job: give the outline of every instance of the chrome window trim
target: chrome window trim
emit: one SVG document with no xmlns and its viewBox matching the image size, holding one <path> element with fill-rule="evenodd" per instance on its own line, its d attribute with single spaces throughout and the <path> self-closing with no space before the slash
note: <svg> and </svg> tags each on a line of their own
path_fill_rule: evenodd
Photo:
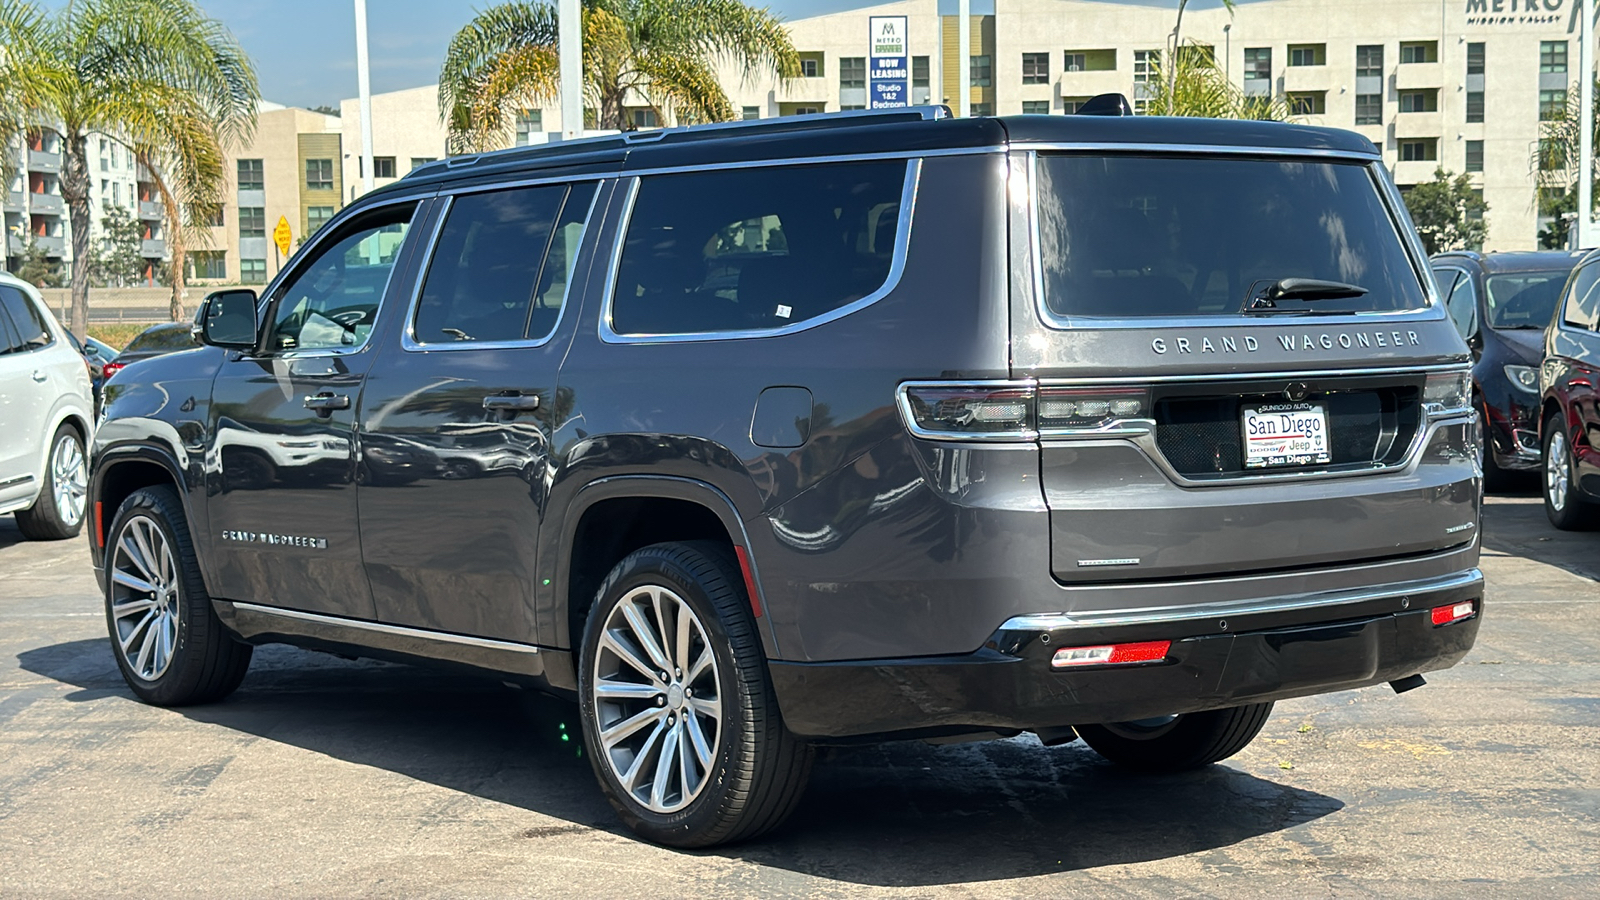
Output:
<svg viewBox="0 0 1600 900">
<path fill-rule="evenodd" d="M 1004 432 L 967 432 L 955 433 L 931 431 L 918 425 L 909 402 L 909 390 L 916 388 L 970 388 L 1004 390 L 1008 389 L 1033 391 L 1036 396 L 1038 384 L 1034 379 L 1007 380 L 1003 379 L 977 379 L 967 380 L 952 379 L 948 380 L 927 380 L 902 382 L 896 387 L 895 398 L 903 422 L 909 433 L 918 438 L 946 443 L 959 442 L 984 444 L 997 443 L 1024 444 L 1031 450 L 1040 435 L 1037 429 L 1030 428 Z"/>
<path fill-rule="evenodd" d="M 1101 152 L 1178 152 L 1202 154 L 1231 152 L 1236 155 L 1263 155 L 1254 147 L 1217 148 L 1206 145 L 1078 144 L 1028 145 L 1027 152 L 1029 250 L 1035 310 L 1042 324 L 1056 331 L 1119 330 L 1145 329 L 1158 326 L 1192 328 L 1261 326 L 1267 321 L 1264 317 L 1237 315 L 1199 315 L 1168 317 L 1106 318 L 1080 316 L 1060 316 L 1051 311 L 1045 297 L 1039 211 L 1038 149 L 1094 150 Z M 1446 317 L 1418 242 L 1401 227 L 1393 206 L 1398 199 L 1390 184 L 1372 171 L 1381 161 L 1371 156 L 1347 153 L 1282 150 L 1264 154 L 1278 156 L 1317 156 L 1362 162 L 1375 183 L 1392 227 L 1422 288 L 1425 304 L 1419 309 L 1356 312 L 1343 316 L 1318 316 L 1316 321 L 1335 323 L 1432 321 Z"/>
<path fill-rule="evenodd" d="M 637 177 L 752 168 L 900 160 L 919 161 L 924 158 L 1000 154 L 1005 154 L 1007 147 L 999 145 L 874 152 L 868 153 L 734 160 L 724 162 L 634 169 L 625 171 L 622 175 Z"/>
<path fill-rule="evenodd" d="M 372 325 L 362 343 L 351 347 L 323 348 L 304 350 L 270 351 L 259 346 L 262 335 L 258 335 L 258 345 L 243 355 L 241 359 L 280 359 L 289 361 L 301 359 L 328 358 L 350 356 L 364 352 L 372 346 L 372 338 L 385 318 L 386 307 L 394 305 L 385 303 L 396 270 L 400 265 L 401 259 L 398 253 L 384 283 Z M 410 193 L 398 198 L 376 202 L 343 216 L 344 221 L 372 212 L 411 203 L 416 205 L 410 220 L 406 237 L 410 238 L 410 226 L 415 224 L 417 212 L 421 211 L 422 204 L 436 195 L 437 188 L 430 192 Z M 290 277 L 298 277 L 301 273 L 298 266 L 291 268 L 286 264 L 276 278 L 268 284 L 260 296 L 265 303 L 262 326 L 269 324 L 265 319 L 275 314 L 282 299 L 278 294 Z M 331 240 L 337 225 L 341 228 L 344 222 L 337 218 L 325 224 L 312 239 L 286 262 L 291 262 L 303 253 L 309 254 Z"/>
<path fill-rule="evenodd" d="M 649 334 L 620 334 L 612 328 L 612 312 L 621 260 L 642 177 L 640 173 L 627 173 L 632 177 L 614 238 L 598 327 L 600 339 L 607 344 L 673 343 L 735 340 L 784 336 L 812 329 L 852 314 L 877 302 L 897 288 L 905 268 L 917 192 L 919 187 L 922 161 L 920 156 L 906 158 L 907 162 L 896 225 L 896 235 L 890 269 L 883 284 L 874 292 L 819 316 L 779 328 L 735 331 Z M 746 166 L 707 166 L 700 169 L 753 168 L 769 164 L 763 162 Z M 861 161 L 851 157 L 824 158 L 828 162 L 848 162 Z"/>
<path fill-rule="evenodd" d="M 1596 335 L 1596 331 L 1571 324 L 1565 317 L 1565 308 L 1568 302 L 1570 289 L 1575 286 L 1575 279 L 1582 270 L 1591 266 L 1600 266 L 1600 260 L 1586 262 L 1580 261 L 1569 274 L 1567 281 L 1564 285 L 1558 305 L 1553 317 L 1558 332 L 1565 332 L 1581 335 Z"/>
<path fill-rule="evenodd" d="M 1228 382 L 1283 379 L 1294 380 L 1312 378 L 1383 375 L 1425 374 L 1441 371 L 1465 371 L 1469 367 L 1460 361 L 1411 365 L 1377 367 L 1314 369 L 1296 369 L 1216 373 L 1195 373 L 1142 375 L 1136 378 L 1125 376 L 1055 377 L 1038 379 L 1039 386 L 1047 387 L 1110 384 L 1124 384 L 1133 386 L 1160 383 L 1206 381 Z"/>
<path fill-rule="evenodd" d="M 233 601 L 232 606 L 236 609 L 271 616 L 368 631 L 403 637 L 489 649 L 537 655 L 540 648 L 530 645 L 450 633 L 312 613 L 239 601 Z"/>
<path fill-rule="evenodd" d="M 426 254 L 409 302 L 401 334 L 401 348 L 407 352 L 418 352 L 536 348 L 544 345 L 554 338 L 565 318 L 567 307 L 572 298 L 573 277 L 569 274 L 557 320 L 543 337 L 497 341 L 462 341 L 447 343 L 430 343 L 418 341 L 415 336 L 415 318 L 434 254 L 456 197 L 468 193 L 481 193 L 486 190 L 501 189 L 511 190 L 532 187 L 550 186 L 563 183 L 559 178 L 534 184 L 498 185 L 494 187 L 454 192 L 440 198 L 445 202 L 426 247 Z M 603 185 L 596 183 L 578 240 L 579 254 L 587 236 Z M 549 248 L 548 244 L 544 256 L 548 260 Z"/>
<path fill-rule="evenodd" d="M 1223 619 L 1245 615 L 1288 612 L 1325 607 L 1335 608 L 1387 599 L 1482 586 L 1485 579 L 1478 567 L 1448 575 L 1369 587 L 1297 594 L 1279 597 L 1176 606 L 1138 608 L 1123 610 L 1090 610 L 1078 613 L 1051 613 L 1014 616 L 1000 626 L 1001 631 L 1051 631 L 1061 629 L 1094 628 L 1190 621 L 1202 619 Z M 1127 582 L 1127 588 L 1144 588 L 1150 585 L 1146 582 Z M 1206 584 L 1202 581 L 1190 581 L 1175 586 Z M 1161 587 L 1173 587 L 1173 583 L 1163 582 Z"/>
</svg>

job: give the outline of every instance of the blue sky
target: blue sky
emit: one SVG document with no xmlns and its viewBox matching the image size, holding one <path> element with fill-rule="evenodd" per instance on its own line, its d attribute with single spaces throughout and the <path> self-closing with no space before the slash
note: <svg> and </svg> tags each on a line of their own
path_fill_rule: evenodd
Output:
<svg viewBox="0 0 1600 900">
<path fill-rule="evenodd" d="M 257 64 L 263 94 L 268 100 L 297 106 L 336 105 L 341 98 L 356 96 L 353 7 L 351 0 L 198 0 L 209 14 L 227 25 Z M 369 38 L 373 90 L 380 92 L 434 84 L 450 37 L 482 7 L 491 3 L 461 3 L 450 0 L 368 0 Z M 862 0 L 775 0 L 769 6 L 787 20 L 873 5 Z M 992 13 L 993 0 L 973 0 L 974 13 Z M 1220 0 L 1200 0 L 1195 7 L 1217 6 Z M 1143 0 L 1152 4 L 1176 7 L 1176 1 Z M 954 12 L 956 0 L 940 0 Z"/>
</svg>

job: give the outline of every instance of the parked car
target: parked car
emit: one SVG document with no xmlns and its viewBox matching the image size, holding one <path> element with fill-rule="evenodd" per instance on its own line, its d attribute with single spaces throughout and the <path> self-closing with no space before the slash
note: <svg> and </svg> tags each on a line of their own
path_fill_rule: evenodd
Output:
<svg viewBox="0 0 1600 900">
<path fill-rule="evenodd" d="M 1596 449 L 1600 428 L 1600 333 L 1600 250 L 1586 254 L 1565 284 L 1556 313 L 1544 331 L 1543 361 L 1539 371 L 1544 505 L 1549 521 L 1559 529 L 1576 530 L 1600 526 L 1600 449 Z"/>
<path fill-rule="evenodd" d="M 86 363 L 33 287 L 20 279 L 0 272 L 0 514 L 14 512 L 19 531 L 28 539 L 61 539 L 79 534 L 85 517 L 88 483 L 87 448 L 92 429 L 94 405 Z"/>
<path fill-rule="evenodd" d="M 104 366 L 104 379 L 108 380 L 124 367 L 134 362 L 184 350 L 193 349 L 199 345 L 192 334 L 192 326 L 189 322 L 177 323 L 163 323 L 154 325 L 137 335 Z"/>
<path fill-rule="evenodd" d="M 1581 251 L 1499 252 L 1486 254 L 1470 251 L 1436 254 L 1430 262 L 1450 319 L 1473 352 L 1473 405 L 1480 413 L 1482 443 L 1480 447 L 1485 487 L 1489 490 L 1502 490 L 1516 486 L 1520 480 L 1533 481 L 1540 469 L 1538 368 L 1542 357 L 1544 330 L 1550 321 L 1568 276 L 1585 253 Z"/>
<path fill-rule="evenodd" d="M 316 234 L 265 291 L 221 290 L 201 310 L 202 349 L 144 361 L 110 385 L 91 490 L 106 525 L 92 536 L 118 666 L 137 697 L 163 705 L 215 701 L 239 685 L 256 643 L 287 642 L 360 655 L 461 664 L 576 699 L 587 753 L 602 789 L 627 826 L 654 842 L 699 847 L 750 838 L 782 822 L 801 797 L 815 745 L 844 741 L 995 738 L 1031 731 L 1052 745 L 1076 738 L 1133 770 L 1173 771 L 1208 764 L 1243 749 L 1280 699 L 1381 683 L 1407 691 L 1469 651 L 1481 615 L 1478 472 L 1468 350 L 1435 294 L 1424 253 L 1376 148 L 1350 131 L 1271 123 L 1101 115 L 952 119 L 939 107 L 672 129 L 451 158 L 359 198 Z M 275 456 L 270 479 L 225 465 L 217 448 L 301 441 L 317 452 Z M 1127 112 L 1114 95 L 1084 109 Z"/>
</svg>

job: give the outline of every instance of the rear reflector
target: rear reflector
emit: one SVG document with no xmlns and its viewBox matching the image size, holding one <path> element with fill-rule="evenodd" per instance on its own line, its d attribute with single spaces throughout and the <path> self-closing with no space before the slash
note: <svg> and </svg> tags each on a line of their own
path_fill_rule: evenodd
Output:
<svg viewBox="0 0 1600 900">
<path fill-rule="evenodd" d="M 760 618 L 764 615 L 756 583 L 747 550 L 741 546 L 735 546 L 734 548 L 754 617 Z"/>
<path fill-rule="evenodd" d="M 1151 641 L 1145 642 L 1058 649 L 1052 658 L 1052 667 L 1108 666 L 1152 663 L 1164 660 L 1170 647 L 1170 641 Z"/>
<path fill-rule="evenodd" d="M 1465 601 L 1451 605 L 1436 607 L 1431 610 L 1431 616 L 1432 624 L 1436 626 L 1445 625 L 1473 617 L 1475 613 L 1475 601 Z"/>
</svg>

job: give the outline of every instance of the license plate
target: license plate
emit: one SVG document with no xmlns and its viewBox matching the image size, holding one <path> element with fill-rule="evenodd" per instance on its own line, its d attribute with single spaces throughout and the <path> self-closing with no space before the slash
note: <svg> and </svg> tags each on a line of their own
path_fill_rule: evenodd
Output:
<svg viewBox="0 0 1600 900">
<path fill-rule="evenodd" d="M 1246 468 L 1315 465 L 1331 462 L 1326 409 L 1322 403 L 1301 402 L 1258 405 L 1241 409 Z"/>
</svg>

